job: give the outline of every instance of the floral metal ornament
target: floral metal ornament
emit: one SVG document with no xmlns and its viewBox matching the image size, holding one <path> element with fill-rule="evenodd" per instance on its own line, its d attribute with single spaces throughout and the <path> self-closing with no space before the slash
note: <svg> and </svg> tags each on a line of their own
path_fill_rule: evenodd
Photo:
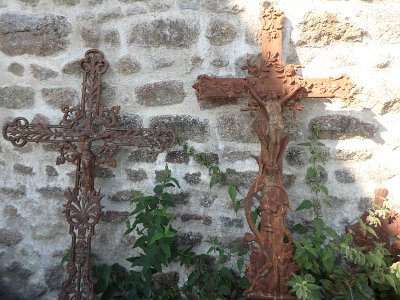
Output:
<svg viewBox="0 0 400 300">
<path fill-rule="evenodd" d="M 24 118 L 19 117 L 5 125 L 3 129 L 3 136 L 15 146 L 22 147 L 28 142 L 52 143 L 58 146 L 60 152 L 56 162 L 57 166 L 68 161 L 76 166 L 75 185 L 64 193 L 68 203 L 64 205 L 64 212 L 70 227 L 69 233 L 72 237 L 69 261 L 67 265 L 68 279 L 63 284 L 59 299 L 94 299 L 93 284 L 91 276 L 91 239 L 94 234 L 94 229 L 99 220 L 102 208 L 100 201 L 104 195 L 95 189 L 95 167 L 101 165 L 116 166 L 116 161 L 113 157 L 119 146 L 129 146 L 144 147 L 156 152 L 160 152 L 174 144 L 175 140 L 174 134 L 169 130 L 158 125 L 148 129 L 142 128 L 127 129 L 119 126 L 119 105 L 108 108 L 101 105 L 100 98 L 102 75 L 107 71 L 108 65 L 102 52 L 93 48 L 85 53 L 85 58 L 81 60 L 81 67 L 84 73 L 81 104 L 75 107 L 62 106 L 63 118 L 59 125 L 37 124 L 31 124 Z"/>
<path fill-rule="evenodd" d="M 245 78 L 220 78 L 204 75 L 200 75 L 193 87 L 197 90 L 198 101 L 211 100 L 225 102 L 231 99 L 247 98 L 249 103 L 243 110 L 252 112 L 255 117 L 252 126 L 258 136 L 261 146 L 261 152 L 259 156 L 252 156 L 256 159 L 259 168 L 258 175 L 247 194 L 244 203 L 245 215 L 251 231 L 244 236 L 245 241 L 252 242 L 250 261 L 247 265 L 247 273 L 250 283 L 250 287 L 243 294 L 249 299 L 292 299 L 285 284 L 298 268 L 292 259 L 293 253 L 293 246 L 290 233 L 285 227 L 286 212 L 289 207 L 289 197 L 283 186 L 283 174 L 282 165 L 284 154 L 290 138 L 285 132 L 284 111 L 287 108 L 295 112 L 304 108 L 298 102 L 304 98 L 324 98 L 337 97 L 345 99 L 352 96 L 352 91 L 355 86 L 345 74 L 336 78 L 318 79 L 307 79 L 296 75 L 297 70 L 303 66 L 290 64 L 285 66 L 282 62 L 282 29 L 285 16 L 283 12 L 276 11 L 272 6 L 261 13 L 262 33 L 262 61 L 260 65 L 255 65 L 249 62 L 242 68 L 248 71 L 249 76 Z M 251 210 L 253 199 L 259 192 L 260 196 L 259 210 L 261 215 L 260 223 L 255 224 L 251 215 Z"/>
</svg>

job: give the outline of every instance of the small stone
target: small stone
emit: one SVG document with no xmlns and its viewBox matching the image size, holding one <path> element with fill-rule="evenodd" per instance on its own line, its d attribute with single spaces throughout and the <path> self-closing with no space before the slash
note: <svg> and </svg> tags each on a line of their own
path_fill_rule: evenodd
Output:
<svg viewBox="0 0 400 300">
<path fill-rule="evenodd" d="M 251 127 L 251 122 L 252 120 L 250 116 L 246 115 L 225 115 L 218 118 L 217 123 L 218 128 L 218 132 L 220 136 L 223 140 L 231 142 L 248 143 L 258 143 L 258 138 L 254 131 Z"/>
<path fill-rule="evenodd" d="M 175 61 L 173 59 L 169 58 L 160 58 L 154 61 L 154 68 L 159 69 L 165 68 L 169 67 L 173 65 Z"/>
<path fill-rule="evenodd" d="M 178 272 L 169 272 L 167 273 L 157 273 L 152 276 L 152 290 L 155 295 L 156 295 L 165 291 L 178 290 L 179 274 Z"/>
<path fill-rule="evenodd" d="M 124 128 L 131 129 L 138 128 L 142 128 L 143 126 L 143 122 L 142 118 L 138 115 L 134 114 L 122 114 L 123 115 L 120 115 L 119 123 L 120 121 L 120 126 Z"/>
<path fill-rule="evenodd" d="M 139 72 L 141 68 L 140 64 L 136 59 L 131 57 L 127 55 L 128 56 L 121 57 L 115 65 L 116 73 L 123 75 L 128 75 L 133 74 Z"/>
<path fill-rule="evenodd" d="M 234 1 L 229 0 L 209 1 L 187 0 L 181 0 L 179 3 L 179 8 L 181 9 L 200 10 L 209 11 L 213 13 L 225 13 L 236 14 L 244 10 L 244 4 L 239 4 Z"/>
<path fill-rule="evenodd" d="M 124 17 L 123 13 L 122 13 L 120 8 L 118 9 L 113 11 L 109 11 L 105 13 L 100 14 L 97 16 L 97 20 L 100 22 L 106 22 L 115 19 L 120 19 Z"/>
<path fill-rule="evenodd" d="M 64 198 L 64 191 L 62 188 L 58 187 L 46 186 L 48 187 L 44 187 L 36 189 L 36 190 L 40 195 L 46 199 L 58 199 L 63 200 Z"/>
<path fill-rule="evenodd" d="M 177 238 L 177 248 L 181 250 L 200 245 L 201 242 L 203 238 L 202 234 L 198 232 L 187 232 L 183 233 L 178 233 Z"/>
<path fill-rule="evenodd" d="M 252 171 L 246 171 L 244 172 L 237 172 L 233 174 L 229 174 L 227 177 L 227 182 L 225 182 L 229 185 L 234 185 L 240 187 L 249 188 L 251 185 L 256 179 L 258 172 Z"/>
<path fill-rule="evenodd" d="M 172 7 L 173 3 L 169 1 L 163 0 L 161 1 L 152 1 L 149 3 L 149 7 L 151 11 L 156 12 L 163 12 L 167 11 Z"/>
<path fill-rule="evenodd" d="M 56 237 L 58 236 L 62 236 L 65 232 L 64 222 L 62 223 L 60 222 L 55 224 L 49 223 L 43 223 L 33 226 L 32 227 L 32 239 L 37 240 L 51 240 Z"/>
<path fill-rule="evenodd" d="M 166 156 L 166 162 L 173 163 L 188 163 L 190 159 L 189 155 L 186 152 L 182 151 L 169 151 Z"/>
<path fill-rule="evenodd" d="M 133 195 L 136 191 L 134 190 L 124 190 L 116 193 L 111 196 L 109 196 L 109 199 L 113 202 L 119 203 L 122 202 L 128 202 Z"/>
<path fill-rule="evenodd" d="M 319 139 L 330 139 L 337 140 L 353 138 L 373 138 L 376 134 L 378 130 L 377 126 L 375 125 L 363 122 L 355 117 L 342 115 L 327 115 L 312 119 L 309 124 L 310 131 L 315 124 L 319 124 L 321 128 Z"/>
<path fill-rule="evenodd" d="M 392 113 L 396 113 L 400 112 L 400 98 L 396 98 L 396 99 L 391 100 L 384 103 L 381 110 L 381 114 Z"/>
<path fill-rule="evenodd" d="M 6 54 L 12 56 L 27 54 L 42 56 L 51 55 L 59 52 L 67 47 L 69 43 L 67 37 L 71 30 L 71 26 L 64 16 L 59 16 L 47 14 L 31 14 L 33 15 L 14 13 L 0 14 L 0 50 Z"/>
<path fill-rule="evenodd" d="M 373 201 L 372 198 L 368 197 L 361 197 L 358 202 L 357 207 L 360 212 L 366 212 L 370 209 L 371 209 Z"/>
<path fill-rule="evenodd" d="M 134 15 L 143 14 L 147 13 L 147 7 L 145 3 L 143 2 L 138 2 L 136 4 L 130 5 L 126 12 L 127 15 L 130 16 Z M 121 0 L 119 1 L 126 2 L 136 2 L 135 0 Z"/>
<path fill-rule="evenodd" d="M 389 167 L 384 165 L 372 165 L 372 166 L 368 168 L 368 175 L 370 179 L 375 181 L 378 183 L 382 183 L 387 180 L 397 175 L 392 168 Z"/>
<path fill-rule="evenodd" d="M 150 127 L 161 125 L 163 125 L 174 132 L 176 138 L 182 140 L 190 140 L 201 143 L 207 141 L 209 137 L 209 127 L 208 120 L 203 120 L 187 115 L 180 115 L 174 116 L 169 115 L 165 116 L 161 116 L 155 117 L 150 121 Z"/>
<path fill-rule="evenodd" d="M 149 106 L 164 106 L 173 104 L 182 103 L 186 95 L 183 87 L 183 83 L 180 81 L 171 80 L 173 81 L 164 81 L 146 84 L 135 88 L 135 92 L 138 99 L 138 103 L 142 105 Z"/>
<path fill-rule="evenodd" d="M 116 30 L 109 30 L 111 31 L 107 31 L 104 33 L 104 37 L 103 39 L 105 44 L 111 46 L 119 46 L 120 44 L 120 36 L 118 31 Z"/>
<path fill-rule="evenodd" d="M 96 166 L 95 169 L 95 177 L 105 179 L 114 178 L 115 176 L 115 175 L 110 169 L 102 167 Z"/>
<path fill-rule="evenodd" d="M 75 89 L 66 87 L 59 87 L 57 88 L 43 88 L 41 91 L 42 96 L 44 101 L 49 105 L 53 107 L 58 109 L 62 106 L 66 105 L 68 106 L 72 106 L 77 104 L 79 100 L 78 92 Z"/>
<path fill-rule="evenodd" d="M 34 64 L 33 63 L 30 67 L 33 77 L 41 81 L 46 80 L 57 77 L 58 73 L 48 68 L 42 67 L 38 65 Z"/>
<path fill-rule="evenodd" d="M 47 176 L 54 177 L 54 176 L 58 176 L 59 174 L 56 169 L 52 166 L 51 165 L 47 165 L 46 168 L 46 172 Z"/>
<path fill-rule="evenodd" d="M 188 183 L 194 185 L 196 185 L 200 183 L 201 181 L 201 174 L 200 172 L 196 172 L 194 173 L 186 173 L 184 176 L 184 180 Z"/>
<path fill-rule="evenodd" d="M 54 2 L 58 5 L 74 6 L 78 4 L 79 4 L 80 0 L 54 0 Z"/>
<path fill-rule="evenodd" d="M 294 184 L 296 180 L 296 175 L 292 174 L 284 174 L 283 177 L 283 185 L 285 189 L 289 189 L 294 186 Z"/>
<path fill-rule="evenodd" d="M 80 65 L 80 59 L 76 59 L 68 63 L 63 66 L 62 71 L 64 74 L 73 75 L 79 75 L 83 74 L 83 72 Z"/>
<path fill-rule="evenodd" d="M 158 47 L 162 46 L 183 48 L 187 48 L 196 43 L 200 33 L 198 23 L 188 23 L 182 19 L 177 19 L 173 20 L 167 19 L 157 19 L 149 23 L 143 23 L 136 25 L 132 28 L 131 35 L 129 41 L 132 44 L 137 44 L 144 47 Z"/>
<path fill-rule="evenodd" d="M 108 105 L 112 103 L 116 100 L 116 87 L 111 85 L 106 82 L 102 82 L 101 86 L 100 99 L 101 103 L 104 105 Z"/>
<path fill-rule="evenodd" d="M 307 162 L 307 152 L 305 148 L 303 147 L 296 146 L 292 146 L 288 148 L 286 153 L 285 158 L 287 162 L 290 166 L 301 166 L 306 164 Z"/>
<path fill-rule="evenodd" d="M 325 46 L 337 41 L 354 42 L 358 42 L 362 41 L 365 32 L 361 29 L 350 23 L 348 19 L 340 20 L 336 14 L 327 12 L 326 13 L 310 12 L 305 16 L 303 21 L 299 24 L 300 33 L 301 31 L 300 37 L 296 44 L 297 46 L 318 47 Z"/>
<path fill-rule="evenodd" d="M 191 62 L 192 66 L 194 66 L 201 65 L 204 60 L 201 56 L 195 55 L 191 57 Z"/>
<path fill-rule="evenodd" d="M 129 169 L 125 169 L 125 170 L 127 174 L 127 178 L 133 182 L 139 182 L 144 180 L 148 178 L 147 175 L 146 171 L 143 169 L 135 170 Z"/>
<path fill-rule="evenodd" d="M 214 59 L 211 61 L 211 64 L 212 66 L 220 68 L 225 67 L 229 65 L 229 60 L 223 57 L 219 57 Z"/>
<path fill-rule="evenodd" d="M 18 244 L 23 240 L 21 232 L 9 230 L 5 228 L 1 228 L 0 231 L 0 245 L 9 246 L 7 247 L 13 246 Z"/>
<path fill-rule="evenodd" d="M 26 186 L 24 185 L 20 185 L 15 188 L 4 187 L 0 188 L 0 192 L 13 198 L 18 198 L 26 195 Z"/>
<path fill-rule="evenodd" d="M 99 31 L 97 28 L 91 27 L 83 27 L 80 32 L 81 36 L 84 41 L 85 48 L 86 47 L 98 48 L 100 44 L 100 40 L 101 36 Z"/>
<path fill-rule="evenodd" d="M 177 205 L 185 205 L 189 203 L 190 194 L 186 192 L 180 192 L 182 193 L 172 194 L 171 195 L 172 202 L 176 204 Z"/>
<path fill-rule="evenodd" d="M 183 213 L 185 214 L 181 214 L 180 218 L 182 222 L 198 221 L 202 221 L 203 224 L 208 226 L 211 225 L 212 221 L 212 218 L 209 216 L 202 215 L 190 213 Z"/>
<path fill-rule="evenodd" d="M 13 85 L 15 86 L 0 87 L 0 106 L 9 109 L 14 109 L 29 108 L 34 105 L 34 91 L 32 88 L 28 87 L 17 86 Z"/>
<path fill-rule="evenodd" d="M 342 160 L 346 161 L 348 160 L 363 161 L 371 158 L 373 154 L 371 150 L 354 150 L 338 149 L 336 153 L 335 158 L 338 160 Z"/>
<path fill-rule="evenodd" d="M 202 158 L 195 156 L 194 155 L 194 159 L 197 163 L 201 164 L 203 159 L 208 163 L 215 164 L 219 164 L 219 155 L 216 153 L 208 152 L 203 155 Z"/>
<path fill-rule="evenodd" d="M 223 159 L 223 160 L 227 162 L 232 162 L 245 160 L 251 157 L 251 152 L 249 151 L 234 151 L 224 154 Z"/>
<path fill-rule="evenodd" d="M 8 67 L 8 71 L 17 76 L 22 77 L 24 74 L 24 66 L 18 63 L 11 63 Z"/>
<path fill-rule="evenodd" d="M 342 169 L 338 170 L 335 170 L 334 175 L 335 173 L 335 177 L 338 182 L 346 184 L 353 183 L 355 182 L 355 176 L 350 170 L 346 169 Z"/>
<path fill-rule="evenodd" d="M 233 218 L 221 216 L 220 219 L 221 223 L 225 226 L 223 227 L 230 227 L 243 228 L 244 226 L 244 224 L 243 219 L 237 218 Z"/>
<path fill-rule="evenodd" d="M 56 290 L 61 289 L 62 285 L 62 284 L 67 278 L 67 272 L 66 272 L 64 267 L 59 265 L 50 268 L 45 271 L 45 281 L 47 285 L 50 290 Z"/>
<path fill-rule="evenodd" d="M 200 205 L 207 208 L 211 206 L 213 204 L 217 197 L 216 195 L 209 192 L 205 192 L 203 193 L 202 193 L 199 200 L 200 200 Z"/>
<path fill-rule="evenodd" d="M 3 214 L 6 218 L 13 219 L 15 219 L 16 218 L 18 214 L 18 209 L 11 205 L 7 205 L 4 207 Z"/>
<path fill-rule="evenodd" d="M 127 211 L 106 211 L 104 214 L 104 211 L 101 215 L 101 220 L 108 223 L 123 223 L 129 216 L 129 212 Z"/>
<path fill-rule="evenodd" d="M 20 164 L 14 164 L 14 172 L 18 174 L 27 175 L 34 175 L 33 168 L 31 167 Z"/>
<path fill-rule="evenodd" d="M 10 265 L 6 267 L 6 271 L 7 271 L 16 275 L 20 278 L 25 279 L 26 279 L 33 275 L 33 273 L 31 270 L 24 268 L 21 262 L 13 261 Z"/>
<path fill-rule="evenodd" d="M 32 6 L 36 6 L 37 4 L 40 0 L 18 0 L 21 2 L 25 4 L 28 4 Z"/>
<path fill-rule="evenodd" d="M 225 45 L 230 43 L 234 41 L 237 35 L 237 30 L 235 26 L 230 22 L 225 20 L 217 19 L 213 19 L 209 24 L 207 28 L 206 36 L 209 40 L 209 42 L 213 45 Z"/>
<path fill-rule="evenodd" d="M 156 161 L 159 153 L 141 148 L 131 152 L 128 157 L 128 161 L 131 162 L 143 162 L 152 163 Z"/>
</svg>

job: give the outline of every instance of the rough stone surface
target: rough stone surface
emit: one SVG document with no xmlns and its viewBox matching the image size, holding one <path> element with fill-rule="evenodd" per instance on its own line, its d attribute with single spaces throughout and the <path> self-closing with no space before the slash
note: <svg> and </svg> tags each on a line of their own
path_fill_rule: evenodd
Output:
<svg viewBox="0 0 400 300">
<path fill-rule="evenodd" d="M 79 100 L 78 92 L 75 89 L 66 87 L 59 87 L 55 88 L 44 88 L 41 90 L 41 94 L 45 102 L 52 107 L 58 109 L 64 105 L 72 106 L 77 104 Z"/>
<path fill-rule="evenodd" d="M 47 187 L 38 188 L 36 191 L 42 196 L 46 199 L 64 199 L 64 191 L 62 188 L 58 187 L 47 186 Z"/>
<path fill-rule="evenodd" d="M 186 182 L 190 184 L 195 185 L 199 184 L 201 181 L 201 174 L 200 172 L 197 172 L 193 173 L 186 173 L 183 178 Z"/>
<path fill-rule="evenodd" d="M 186 0 L 181 0 L 179 3 L 179 8 L 183 10 L 198 10 L 209 11 L 215 13 L 225 13 L 236 14 L 243 11 L 245 6 L 234 2 L 229 0 L 211 1 Z"/>
<path fill-rule="evenodd" d="M 0 245 L 7 246 L 13 246 L 19 244 L 22 240 L 23 239 L 22 234 L 18 231 L 13 231 L 5 228 L 1 228 L 0 231 Z"/>
<path fill-rule="evenodd" d="M 356 42 L 362 41 L 364 35 L 364 31 L 354 25 L 348 20 L 341 20 L 336 14 L 327 12 L 328 13 L 309 12 L 304 18 L 304 20 L 298 25 L 301 32 L 300 38 L 296 44 L 297 46 L 318 47 L 328 45 L 335 41 Z"/>
<path fill-rule="evenodd" d="M 202 158 L 198 157 L 199 156 L 194 156 L 194 160 L 198 163 L 201 164 L 203 159 L 208 163 L 215 164 L 219 164 L 219 155 L 217 153 L 207 152 L 209 153 L 205 153 Z"/>
<path fill-rule="evenodd" d="M 136 88 L 135 91 L 139 104 L 147 106 L 164 106 L 183 102 L 186 95 L 183 86 L 183 82 L 172 80 L 174 81 L 164 81 L 146 84 Z"/>
<path fill-rule="evenodd" d="M 373 138 L 376 134 L 378 129 L 376 125 L 371 124 L 363 122 L 355 117 L 335 114 L 337 115 L 330 115 L 318 117 L 311 120 L 309 126 L 310 130 L 315 124 L 319 124 L 321 126 L 320 139 L 331 139 L 335 140 L 354 138 Z"/>
<path fill-rule="evenodd" d="M 351 170 L 345 169 L 341 169 L 339 170 L 335 170 L 334 175 L 335 173 L 335 177 L 338 182 L 346 184 L 353 183 L 355 182 L 355 176 Z"/>
<path fill-rule="evenodd" d="M 206 215 L 202 215 L 191 213 L 185 213 L 180 215 L 180 220 L 183 222 L 197 221 L 201 221 L 202 223 L 203 224 L 208 226 L 211 225 L 212 221 L 212 219 L 210 216 Z"/>
<path fill-rule="evenodd" d="M 209 24 L 207 28 L 206 36 L 211 44 L 214 45 L 225 45 L 230 43 L 234 41 L 236 37 L 237 33 L 237 30 L 234 24 L 226 20 L 217 19 L 213 19 Z"/>
<path fill-rule="evenodd" d="M 243 228 L 244 224 L 244 220 L 240 218 L 233 218 L 222 216 L 220 218 L 221 223 L 226 227 L 230 227 Z"/>
<path fill-rule="evenodd" d="M 54 290 L 61 289 L 62 285 L 62 284 L 67 278 L 67 274 L 64 267 L 59 265 L 50 268 L 46 270 L 45 275 L 45 281 L 47 285 L 50 290 Z"/>
<path fill-rule="evenodd" d="M 67 47 L 69 43 L 67 37 L 71 30 L 70 25 L 65 17 L 47 14 L 27 15 L 29 14 L 13 14 L 9 13 L 0 15 L 0 50 L 6 54 L 12 56 L 27 54 L 42 56 L 51 55 L 59 52 Z"/>
<path fill-rule="evenodd" d="M 187 192 L 182 192 L 175 194 L 171 194 L 171 198 L 173 202 L 177 205 L 185 205 L 189 203 L 190 194 Z"/>
<path fill-rule="evenodd" d="M 231 185 L 235 185 L 239 187 L 249 188 L 256 178 L 258 173 L 257 171 L 246 171 L 244 172 L 237 172 L 234 174 L 229 174 L 227 178 L 227 184 Z"/>
<path fill-rule="evenodd" d="M 328 175 L 325 169 L 320 168 L 319 176 L 315 178 L 307 178 L 305 182 L 307 183 L 305 184 L 311 185 L 318 184 L 322 184 L 326 183 L 328 179 Z"/>
<path fill-rule="evenodd" d="M 33 168 L 22 164 L 14 164 L 14 172 L 23 175 L 34 175 Z"/>
<path fill-rule="evenodd" d="M 54 0 L 56 4 L 61 5 L 70 6 L 74 6 L 80 3 L 80 0 Z"/>
<path fill-rule="evenodd" d="M 223 57 L 219 57 L 214 59 L 211 61 L 211 64 L 212 66 L 220 68 L 225 67 L 229 65 L 229 60 Z"/>
<path fill-rule="evenodd" d="M 141 68 L 140 64 L 135 58 L 128 56 L 122 56 L 118 61 L 115 66 L 115 69 L 118 74 L 124 75 L 128 75 L 133 74 L 139 72 Z"/>
<path fill-rule="evenodd" d="M 157 58 L 154 62 L 154 68 L 157 69 L 161 69 L 169 67 L 173 65 L 175 61 L 173 59 L 169 58 Z"/>
<path fill-rule="evenodd" d="M 226 141 L 244 143 L 257 143 L 258 139 L 251 127 L 251 118 L 246 115 L 226 115 L 218 118 L 218 132 L 221 138 Z"/>
<path fill-rule="evenodd" d="M 34 102 L 34 90 L 29 87 L 17 86 L 13 85 L 15 86 L 0 87 L 0 107 L 11 109 L 29 108 L 33 106 Z"/>
<path fill-rule="evenodd" d="M 24 66 L 18 63 L 12 63 L 8 66 L 7 70 L 11 73 L 17 76 L 22 77 L 24 74 Z"/>
<path fill-rule="evenodd" d="M 336 151 L 335 158 L 338 160 L 342 160 L 346 161 L 348 160 L 363 161 L 371 158 L 373 154 L 371 150 L 351 150 L 343 149 L 339 149 Z"/>
<path fill-rule="evenodd" d="M 201 242 L 203 238 L 203 236 L 201 233 L 197 232 L 186 232 L 184 233 L 178 233 L 178 235 L 176 241 L 178 249 L 186 249 L 190 247 L 198 246 Z"/>
<path fill-rule="evenodd" d="M 143 169 L 134 170 L 130 169 L 126 169 L 127 178 L 133 182 L 137 182 L 142 181 L 146 179 L 147 179 L 147 174 L 145 170 Z"/>
<path fill-rule="evenodd" d="M 156 161 L 159 153 L 151 151 L 141 148 L 143 149 L 138 149 L 131 152 L 128 157 L 128 161 L 133 162 L 143 162 L 152 163 Z"/>
<path fill-rule="evenodd" d="M 106 45 L 111 46 L 119 46 L 121 42 L 120 35 L 118 31 L 116 30 L 108 30 L 110 31 L 106 31 L 104 34 L 103 40 Z"/>
<path fill-rule="evenodd" d="M 203 192 L 199 198 L 200 205 L 207 208 L 211 206 L 217 198 L 217 196 L 216 195 L 211 193 L 212 192 L 205 192 L 204 194 Z"/>
<path fill-rule="evenodd" d="M 62 71 L 64 74 L 73 75 L 79 75 L 83 74 L 83 72 L 80 65 L 80 59 L 76 59 L 76 60 L 71 61 L 64 65 L 62 69 Z"/>
<path fill-rule="evenodd" d="M 202 120 L 198 118 L 186 115 L 179 115 L 177 116 L 161 116 L 153 118 L 150 123 L 150 126 L 163 125 L 170 129 L 174 132 L 176 138 L 178 138 L 181 140 L 191 140 L 197 142 L 204 142 L 208 140 L 209 134 L 209 125 L 207 120 Z"/>
<path fill-rule="evenodd" d="M 251 152 L 249 151 L 232 151 L 224 154 L 222 160 L 228 162 L 232 162 L 239 161 L 247 159 L 251 157 Z"/>
<path fill-rule="evenodd" d="M 283 183 L 283 185 L 285 189 L 289 189 L 293 187 L 295 183 L 296 179 L 297 176 L 293 174 L 284 174 Z"/>
<path fill-rule="evenodd" d="M 64 222 L 62 223 L 60 222 L 55 224 L 51 223 L 41 223 L 34 226 L 32 226 L 32 239 L 37 240 L 43 241 L 47 240 L 51 240 L 57 236 L 64 235 L 65 233 L 65 224 Z"/>
<path fill-rule="evenodd" d="M 291 146 L 290 148 L 289 146 L 286 152 L 285 158 L 288 164 L 292 166 L 301 166 L 307 164 L 307 151 L 304 147 L 296 146 Z"/>
<path fill-rule="evenodd" d="M 3 214 L 4 216 L 9 219 L 15 219 L 18 215 L 18 209 L 11 205 L 7 205 L 4 207 Z"/>
<path fill-rule="evenodd" d="M 115 175 L 112 170 L 108 168 L 102 167 L 97 166 L 96 168 L 95 166 L 95 175 L 97 178 L 101 178 L 105 179 L 110 178 L 114 178 L 115 176 Z"/>
<path fill-rule="evenodd" d="M 373 180 L 380 184 L 389 179 L 397 175 L 395 171 L 390 167 L 386 165 L 376 164 L 372 165 L 368 168 L 368 177 Z"/>
<path fill-rule="evenodd" d="M 128 202 L 134 193 L 136 191 L 132 190 L 122 190 L 124 191 L 120 191 L 110 196 L 109 195 L 109 199 L 113 202 L 119 203 L 122 202 Z"/>
<path fill-rule="evenodd" d="M 119 118 L 120 125 L 121 127 L 126 128 L 132 128 L 130 129 L 137 128 L 142 128 L 143 126 L 143 122 L 142 118 L 138 115 L 134 114 L 120 114 L 120 120 Z"/>
<path fill-rule="evenodd" d="M 100 100 L 102 103 L 102 104 L 107 106 L 111 104 L 115 101 L 116 97 L 116 87 L 107 83 L 108 82 L 102 82 L 102 86 L 100 96 Z"/>
<path fill-rule="evenodd" d="M 46 175 L 49 176 L 54 177 L 59 175 L 59 174 L 56 169 L 52 166 L 51 165 L 47 165 L 46 168 Z"/>
<path fill-rule="evenodd" d="M 108 223 L 122 223 L 128 218 L 129 214 L 129 212 L 127 211 L 105 211 L 107 212 L 103 212 L 101 216 L 101 220 Z"/>
<path fill-rule="evenodd" d="M 81 36 L 84 41 L 85 48 L 86 47 L 98 48 L 100 44 L 101 38 L 101 34 L 98 29 L 99 28 L 93 27 L 83 27 L 80 32 Z"/>
<path fill-rule="evenodd" d="M 57 77 L 58 73 L 57 72 L 52 70 L 53 69 L 46 68 L 35 64 L 31 64 L 33 65 L 30 65 L 30 69 L 34 77 L 35 78 L 42 81 Z"/>
<path fill-rule="evenodd" d="M 166 162 L 171 163 L 176 163 L 180 164 L 184 163 L 186 164 L 189 162 L 190 158 L 188 154 L 186 152 L 182 151 L 169 151 L 166 156 Z"/>
<path fill-rule="evenodd" d="M 0 188 L 0 192 L 4 194 L 13 198 L 18 198 L 26 195 L 26 186 L 24 185 L 20 185 L 16 187 L 4 187 Z"/>
</svg>

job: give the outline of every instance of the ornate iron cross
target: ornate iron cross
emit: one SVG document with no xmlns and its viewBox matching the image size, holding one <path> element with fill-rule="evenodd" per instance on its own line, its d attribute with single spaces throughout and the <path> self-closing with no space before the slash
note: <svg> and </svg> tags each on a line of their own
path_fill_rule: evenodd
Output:
<svg viewBox="0 0 400 300">
<path fill-rule="evenodd" d="M 286 147 L 289 141 L 289 136 L 285 134 L 285 128 L 283 112 L 286 107 L 294 112 L 303 108 L 297 102 L 303 98 L 327 98 L 334 97 L 347 98 L 351 96 L 351 90 L 354 86 L 345 74 L 336 78 L 318 79 L 306 79 L 296 75 L 296 71 L 302 66 L 292 64 L 282 65 L 282 27 L 285 15 L 271 7 L 261 13 L 262 31 L 262 61 L 259 66 L 251 64 L 249 60 L 243 69 L 248 71 L 249 76 L 245 78 L 216 78 L 201 74 L 193 87 L 197 90 L 198 100 L 212 100 L 225 102 L 230 99 L 248 98 L 248 105 L 244 110 L 253 112 L 256 116 L 252 124 L 261 144 L 261 155 L 253 156 L 257 161 L 259 168 L 258 175 L 245 198 L 244 207 L 246 218 L 252 233 L 247 233 L 244 238 L 246 242 L 254 242 L 259 245 L 252 248 L 250 256 L 250 262 L 247 266 L 247 272 L 251 287 L 243 294 L 250 299 L 291 299 L 285 284 L 297 268 L 292 260 L 293 252 L 293 247 L 290 241 L 290 232 L 285 228 L 286 211 L 289 206 L 289 201 L 287 193 L 283 187 L 283 176 L 282 163 Z M 254 196 L 260 192 L 261 196 L 259 208 L 261 215 L 260 225 L 256 225 L 251 216 L 251 206 Z M 285 236 L 289 241 L 285 243 Z"/>
<path fill-rule="evenodd" d="M 80 106 L 74 107 L 63 106 L 61 110 L 64 114 L 63 118 L 59 125 L 31 124 L 24 118 L 20 117 L 11 122 L 7 123 L 3 129 L 3 136 L 15 146 L 22 147 L 28 142 L 38 142 L 58 144 L 60 152 L 56 164 L 63 164 L 67 161 L 76 165 L 75 186 L 64 193 L 68 201 L 64 206 L 64 212 L 68 221 L 72 238 L 69 261 L 67 267 L 68 279 L 64 283 L 59 296 L 60 299 L 94 299 L 93 286 L 91 275 L 91 239 L 94 234 L 94 229 L 99 220 L 102 207 L 99 202 L 103 196 L 94 186 L 95 167 L 104 164 L 112 167 L 116 167 L 116 161 L 113 156 L 119 146 L 130 146 L 145 147 L 157 152 L 161 152 L 167 147 L 172 146 L 175 140 L 174 135 L 171 131 L 162 127 L 126 129 L 119 126 L 119 106 L 114 106 L 109 109 L 101 105 L 100 101 L 101 81 L 102 75 L 106 72 L 108 65 L 101 51 L 94 49 L 85 52 L 85 57 L 81 62 L 81 67 L 84 72 L 82 95 Z"/>
</svg>

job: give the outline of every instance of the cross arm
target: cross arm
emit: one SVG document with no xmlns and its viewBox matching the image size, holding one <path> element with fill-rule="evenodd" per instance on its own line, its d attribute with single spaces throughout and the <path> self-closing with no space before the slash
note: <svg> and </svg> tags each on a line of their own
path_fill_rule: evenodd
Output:
<svg viewBox="0 0 400 300">
<path fill-rule="evenodd" d="M 196 82 L 193 86 L 194 89 L 196 89 L 196 94 L 199 100 L 221 100 L 232 99 L 245 98 L 248 96 L 247 83 L 246 79 L 242 78 L 220 78 L 203 75 L 198 77 Z"/>
</svg>

